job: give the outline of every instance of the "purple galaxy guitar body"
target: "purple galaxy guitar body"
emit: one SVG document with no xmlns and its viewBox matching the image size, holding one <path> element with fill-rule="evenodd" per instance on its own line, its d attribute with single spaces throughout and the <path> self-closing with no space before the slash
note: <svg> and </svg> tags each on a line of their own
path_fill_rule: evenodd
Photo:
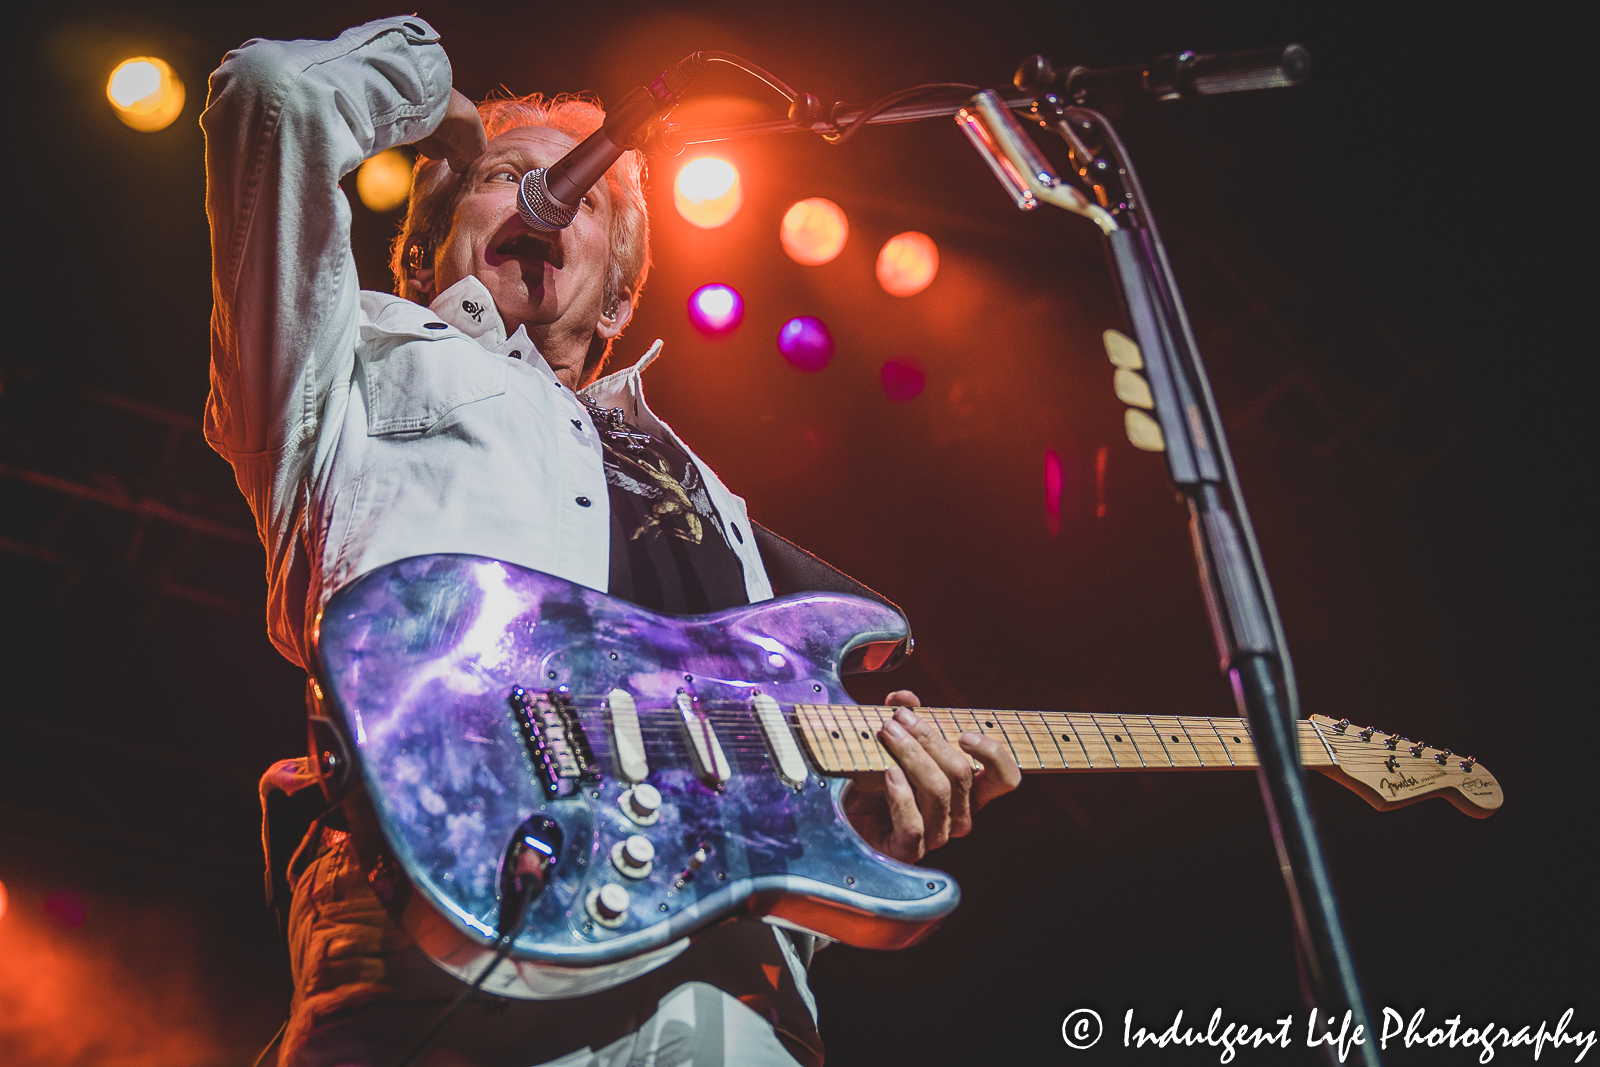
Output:
<svg viewBox="0 0 1600 1067">
<path fill-rule="evenodd" d="M 752 912 L 861 947 L 892 948 L 914 943 L 957 905 L 960 891 L 948 875 L 895 862 L 870 849 L 848 825 L 839 804 L 848 779 L 826 778 L 793 727 L 794 704 L 851 704 L 838 675 L 847 657 L 876 659 L 907 636 L 902 618 L 881 604 L 839 594 L 804 594 L 697 617 L 666 617 L 546 574 L 481 557 L 436 554 L 403 560 L 371 572 L 334 595 L 319 620 L 317 646 L 324 708 L 338 735 L 326 751 L 344 747 L 379 833 L 371 880 L 428 954 L 456 974 L 475 974 L 495 944 L 508 850 L 530 819 L 544 817 L 557 827 L 541 838 L 555 862 L 516 933 L 512 954 L 484 986 L 501 995 L 540 999 L 583 995 L 642 973 L 675 954 L 684 935 L 738 911 Z"/>
</svg>

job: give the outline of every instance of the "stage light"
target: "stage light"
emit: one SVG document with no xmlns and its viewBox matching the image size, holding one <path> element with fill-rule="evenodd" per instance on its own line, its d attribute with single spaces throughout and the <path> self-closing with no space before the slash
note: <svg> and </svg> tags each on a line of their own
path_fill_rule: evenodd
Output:
<svg viewBox="0 0 1600 1067">
<path fill-rule="evenodd" d="M 1052 539 L 1059 535 L 1061 510 L 1061 497 L 1064 480 L 1062 464 L 1057 453 L 1052 449 L 1045 454 L 1044 473 L 1045 500 L 1047 527 Z"/>
<path fill-rule="evenodd" d="M 8 907 L 8 896 L 4 883 L 0 881 L 0 919 L 3 919 Z"/>
<path fill-rule="evenodd" d="M 717 228 L 730 221 L 742 206 L 742 186 L 738 170 L 729 162 L 721 158 L 708 156 L 691 160 L 680 169 L 674 185 L 674 200 L 679 214 L 692 224 L 702 228 Z"/>
<path fill-rule="evenodd" d="M 107 83 L 107 97 L 119 119 L 131 128 L 143 132 L 156 132 L 170 125 L 181 113 L 185 100 L 184 86 L 168 64 L 160 59 L 152 57 L 136 57 L 123 62 L 114 69 Z"/>
<path fill-rule="evenodd" d="M 922 368 L 914 359 L 906 358 L 886 360 L 880 370 L 880 383 L 886 398 L 892 402 L 905 402 L 914 399 L 922 393 L 926 384 L 926 375 Z"/>
<path fill-rule="evenodd" d="M 803 200 L 791 206 L 783 218 L 780 230 L 781 242 L 788 255 L 801 264 L 816 265 L 827 263 L 836 257 L 843 248 L 848 232 L 848 224 L 844 212 L 832 201 L 819 197 Z"/>
<path fill-rule="evenodd" d="M 921 232 L 909 231 L 891 238 L 880 251 L 876 265 L 876 276 L 884 290 L 895 296 L 908 297 L 920 292 L 930 285 L 938 270 L 938 250 L 933 240 Z"/>
<path fill-rule="evenodd" d="M 739 293 L 730 286 L 715 283 L 702 286 L 693 292 L 688 301 L 688 313 L 690 322 L 698 331 L 708 336 L 720 336 L 731 332 L 739 326 L 744 316 L 744 302 Z"/>
<path fill-rule="evenodd" d="M 779 351 L 790 364 L 803 371 L 813 373 L 820 371 L 828 364 L 834 353 L 834 343 L 826 325 L 818 318 L 810 316 L 800 316 L 789 320 L 780 329 L 777 343 Z"/>
<path fill-rule="evenodd" d="M 365 161 L 358 170 L 356 178 L 356 190 L 363 204 L 375 213 L 387 213 L 395 210 L 405 203 L 411 192 L 413 173 L 413 159 L 400 148 L 391 148 Z"/>
</svg>

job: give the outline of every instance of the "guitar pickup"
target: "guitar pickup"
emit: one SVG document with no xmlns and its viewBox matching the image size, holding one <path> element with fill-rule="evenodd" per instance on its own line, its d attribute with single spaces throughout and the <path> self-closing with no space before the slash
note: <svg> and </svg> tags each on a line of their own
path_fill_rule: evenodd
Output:
<svg viewBox="0 0 1600 1067">
<path fill-rule="evenodd" d="M 721 789 L 731 777 L 731 768 L 717 738 L 710 719 L 695 704 L 694 698 L 681 688 L 676 695 L 674 703 L 679 714 L 690 744 L 698 776 L 712 789 Z"/>
<path fill-rule="evenodd" d="M 584 783 L 598 781 L 601 775 L 577 713 L 565 688 L 539 693 L 531 692 L 519 686 L 512 689 L 509 700 L 525 747 L 551 799 L 558 799 L 575 795 Z"/>
</svg>

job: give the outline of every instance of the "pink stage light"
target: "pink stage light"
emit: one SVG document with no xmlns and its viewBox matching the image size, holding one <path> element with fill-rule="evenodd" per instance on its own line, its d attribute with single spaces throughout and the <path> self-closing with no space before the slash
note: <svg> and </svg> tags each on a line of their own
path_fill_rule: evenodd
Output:
<svg viewBox="0 0 1600 1067">
<path fill-rule="evenodd" d="M 922 367 L 910 357 L 886 360 L 880 370 L 880 383 L 886 398 L 892 402 L 905 402 L 914 399 L 922 393 L 926 384 L 926 375 Z"/>
<path fill-rule="evenodd" d="M 1060 458 L 1053 449 L 1045 454 L 1044 471 L 1045 503 L 1047 524 L 1050 536 L 1054 538 L 1058 535 L 1061 522 L 1061 498 L 1064 478 Z"/>
<path fill-rule="evenodd" d="M 744 316 L 744 301 L 736 290 L 726 284 L 712 283 L 696 289 L 689 298 L 687 307 L 690 322 L 698 331 L 707 336 L 721 336 L 730 333 L 740 325 Z"/>
<path fill-rule="evenodd" d="M 789 320 L 780 329 L 777 341 L 779 351 L 789 363 L 804 372 L 813 373 L 820 371 L 829 363 L 834 353 L 834 343 L 826 324 L 814 316 L 800 316 Z"/>
</svg>

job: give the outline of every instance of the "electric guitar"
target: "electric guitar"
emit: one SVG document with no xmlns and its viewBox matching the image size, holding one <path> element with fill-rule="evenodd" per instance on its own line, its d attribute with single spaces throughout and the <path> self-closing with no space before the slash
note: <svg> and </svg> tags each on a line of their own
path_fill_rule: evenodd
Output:
<svg viewBox="0 0 1600 1067">
<path fill-rule="evenodd" d="M 906 636 L 902 618 L 881 604 L 840 594 L 802 594 L 697 617 L 666 617 L 549 575 L 481 557 L 436 554 L 403 560 L 370 572 L 332 597 L 315 627 L 323 718 L 313 718 L 312 749 L 329 792 L 365 801 L 345 807 L 375 890 L 427 953 L 448 970 L 470 981 L 493 954 L 517 856 L 533 848 L 543 855 L 543 887 L 520 918 L 508 958 L 484 982 L 488 992 L 533 1000 L 583 996 L 646 972 L 681 950 L 686 934 L 740 911 L 860 947 L 893 948 L 914 944 L 957 905 L 960 891 L 949 875 L 892 861 L 866 846 L 840 809 L 850 777 L 892 765 L 874 737 L 894 708 L 854 705 L 839 682 L 846 659 L 880 660 Z M 970 730 L 1003 741 L 1025 771 L 1216 770 L 1252 768 L 1257 757 L 1243 719 L 921 708 L 950 740 Z M 1301 762 L 1342 782 L 1382 811 L 1440 795 L 1471 816 L 1487 817 L 1503 802 L 1499 784 L 1473 758 L 1316 715 L 1297 723 Z"/>
</svg>

